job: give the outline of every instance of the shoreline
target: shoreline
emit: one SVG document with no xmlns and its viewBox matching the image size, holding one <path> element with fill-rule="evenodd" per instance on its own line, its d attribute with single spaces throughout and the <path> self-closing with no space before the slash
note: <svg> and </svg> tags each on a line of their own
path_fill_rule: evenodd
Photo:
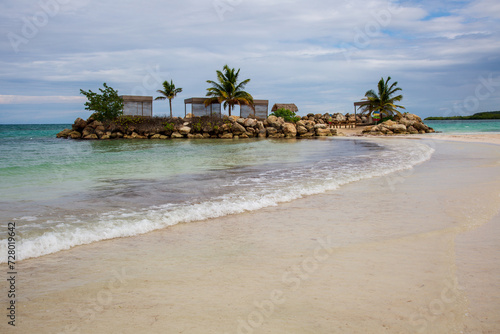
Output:
<svg viewBox="0 0 500 334">
<path fill-rule="evenodd" d="M 454 133 L 435 133 L 423 135 L 418 134 L 410 135 L 381 136 L 363 135 L 364 126 L 359 126 L 355 128 L 342 129 L 338 129 L 338 134 L 342 136 L 351 137 L 368 137 L 366 138 L 374 137 L 381 138 L 379 137 L 388 138 L 406 138 L 413 139 L 438 140 L 462 142 L 477 143 L 486 143 L 491 144 L 500 145 L 500 133 L 496 132 L 486 133 L 466 133 L 462 134 Z"/>
<path fill-rule="evenodd" d="M 39 258 L 25 260 L 19 263 L 19 330 L 43 333 L 130 333 L 135 332 L 162 333 L 231 333 L 246 332 L 328 333 L 337 332 L 366 333 L 439 333 L 464 330 L 471 333 L 500 329 L 500 318 L 494 311 L 499 308 L 500 293 L 493 282 L 500 276 L 499 264 L 493 260 L 499 253 L 498 234 L 490 233 L 499 229 L 499 153 L 488 145 L 445 142 L 435 142 L 437 151 L 431 160 L 411 170 L 349 184 L 336 191 L 307 197 L 262 210 L 175 226 L 136 237 L 114 239 L 77 247 Z M 380 209 L 381 203 L 373 202 L 382 194 L 386 202 L 398 203 L 388 212 Z M 490 241 L 477 247 L 486 235 Z"/>
</svg>

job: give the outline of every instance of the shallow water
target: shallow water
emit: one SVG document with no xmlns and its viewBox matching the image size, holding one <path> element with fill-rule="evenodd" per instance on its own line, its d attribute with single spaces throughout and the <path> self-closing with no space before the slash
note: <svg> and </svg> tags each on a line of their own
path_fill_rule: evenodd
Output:
<svg viewBox="0 0 500 334">
<path fill-rule="evenodd" d="M 14 129 L 3 126 L 0 142 L 0 179 L 0 207 L 4 221 L 17 221 L 21 259 L 35 257 L 80 245 L 111 238 L 137 235 L 183 222 L 188 222 L 259 209 L 313 194 L 317 194 L 336 189 L 344 184 L 409 168 L 430 158 L 434 150 L 427 145 L 411 140 L 395 143 L 390 141 L 331 138 L 311 140 L 179 140 L 164 140 L 76 141 L 53 138 L 62 126 L 18 126 Z"/>
<path fill-rule="evenodd" d="M 424 123 L 433 128 L 437 131 L 442 132 L 446 134 L 458 134 L 489 133 L 493 132 L 496 133 L 500 133 L 500 120 L 439 120 L 431 121 L 429 120 Z"/>
</svg>

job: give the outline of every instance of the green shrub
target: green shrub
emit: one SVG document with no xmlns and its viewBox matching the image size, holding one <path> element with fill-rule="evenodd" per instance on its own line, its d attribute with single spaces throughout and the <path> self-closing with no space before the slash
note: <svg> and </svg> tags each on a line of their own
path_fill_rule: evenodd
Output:
<svg viewBox="0 0 500 334">
<path fill-rule="evenodd" d="M 172 123 L 166 122 L 163 124 L 166 131 L 174 131 L 175 129 L 175 125 Z"/>
<path fill-rule="evenodd" d="M 293 112 L 287 109 L 281 108 L 276 111 L 270 114 L 271 115 L 278 117 L 282 117 L 286 122 L 292 122 L 294 123 L 300 120 L 301 118 L 298 116 L 296 116 L 295 112 Z"/>
<path fill-rule="evenodd" d="M 87 110 L 95 111 L 93 117 L 98 120 L 101 121 L 113 120 L 122 115 L 123 111 L 123 100 L 118 96 L 118 92 L 104 83 L 104 89 L 100 88 L 99 90 L 101 94 L 96 93 L 91 91 L 92 90 L 86 91 L 80 89 L 81 94 L 87 97 L 88 101 L 84 104 Z"/>
</svg>

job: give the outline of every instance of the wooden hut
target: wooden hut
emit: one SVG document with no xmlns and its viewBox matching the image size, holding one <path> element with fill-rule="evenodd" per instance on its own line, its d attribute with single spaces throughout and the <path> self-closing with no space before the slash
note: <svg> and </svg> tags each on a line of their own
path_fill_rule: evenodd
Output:
<svg viewBox="0 0 500 334">
<path fill-rule="evenodd" d="M 134 96 L 124 95 L 119 97 L 122 97 L 124 107 L 123 108 L 123 115 L 138 116 L 147 116 L 152 117 L 152 112 L 153 96 Z"/>
<path fill-rule="evenodd" d="M 273 112 L 277 111 L 279 109 L 287 109 L 293 112 L 297 113 L 298 111 L 298 109 L 296 105 L 294 104 L 283 104 L 278 103 L 274 104 L 271 110 Z"/>
<path fill-rule="evenodd" d="M 221 116 L 221 103 L 214 102 L 206 107 L 205 102 L 207 98 L 204 98 L 192 98 L 184 100 L 185 106 L 185 117 L 187 114 L 187 104 L 191 104 L 191 112 L 193 116 L 209 116 L 216 115 Z"/>
<path fill-rule="evenodd" d="M 245 118 L 247 118 L 252 115 L 256 117 L 257 118 L 263 119 L 267 118 L 268 114 L 268 109 L 269 101 L 267 100 L 253 100 L 254 104 L 254 108 L 253 110 L 251 106 L 242 104 L 240 107 L 240 117 Z"/>
</svg>

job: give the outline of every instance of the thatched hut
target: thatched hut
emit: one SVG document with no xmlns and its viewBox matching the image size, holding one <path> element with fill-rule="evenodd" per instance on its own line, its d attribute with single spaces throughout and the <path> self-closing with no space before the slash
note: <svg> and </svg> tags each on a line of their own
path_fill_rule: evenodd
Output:
<svg viewBox="0 0 500 334">
<path fill-rule="evenodd" d="M 274 104 L 271 110 L 273 112 L 277 111 L 279 109 L 287 109 L 293 112 L 297 113 L 298 111 L 298 109 L 296 105 L 294 104 L 283 104 L 278 103 Z"/>
</svg>

